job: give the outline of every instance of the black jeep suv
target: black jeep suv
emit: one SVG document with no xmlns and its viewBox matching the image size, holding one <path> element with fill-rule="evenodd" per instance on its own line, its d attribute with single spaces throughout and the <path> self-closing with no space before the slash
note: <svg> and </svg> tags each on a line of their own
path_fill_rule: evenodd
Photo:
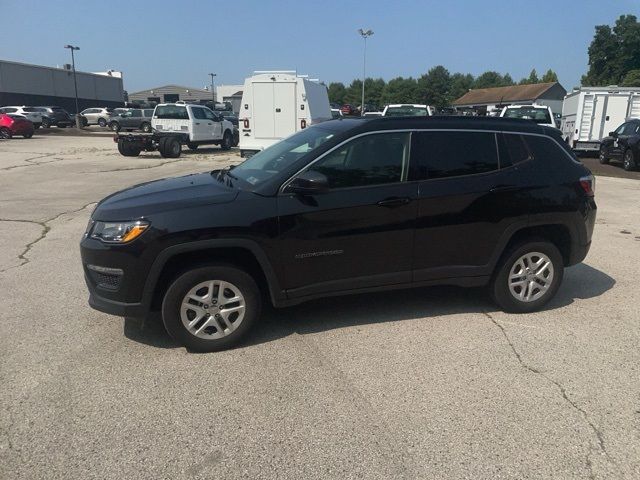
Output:
<svg viewBox="0 0 640 480">
<path fill-rule="evenodd" d="M 609 163 L 610 159 L 622 160 L 623 168 L 628 171 L 635 170 L 640 162 L 640 119 L 633 119 L 624 123 L 602 140 L 600 150 L 599 161 L 603 164 Z"/>
<path fill-rule="evenodd" d="M 280 307 L 323 296 L 440 284 L 467 286 L 487 285 L 498 306 L 510 312 L 529 312 L 539 309 L 554 296 L 562 280 L 564 267 L 581 262 L 589 250 L 596 212 L 593 175 L 572 154 L 557 131 L 525 120 L 464 117 L 415 117 L 411 118 L 334 120 L 307 128 L 261 152 L 236 167 L 145 183 L 114 194 L 97 204 L 81 244 L 82 261 L 90 294 L 89 304 L 98 310 L 121 316 L 142 317 L 152 310 L 160 310 L 166 330 L 178 341 L 196 352 L 226 349 L 239 341 L 259 318 L 263 297 Z"/>
</svg>

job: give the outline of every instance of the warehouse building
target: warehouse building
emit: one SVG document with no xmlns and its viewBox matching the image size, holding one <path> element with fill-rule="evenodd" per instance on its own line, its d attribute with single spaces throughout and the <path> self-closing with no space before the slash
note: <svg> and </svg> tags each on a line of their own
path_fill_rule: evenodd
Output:
<svg viewBox="0 0 640 480">
<path fill-rule="evenodd" d="M 128 94 L 128 99 L 129 103 L 146 104 L 169 103 L 180 101 L 195 103 L 210 103 L 214 100 L 210 88 L 202 89 L 191 87 L 176 85 L 166 85 Z M 242 94 L 243 85 L 221 85 L 215 87 L 215 103 L 223 103 L 227 102 L 231 103 L 235 112 L 239 111 L 239 107 Z"/>
<path fill-rule="evenodd" d="M 50 105 L 63 107 L 71 113 L 75 113 L 75 92 L 73 71 L 69 68 L 57 68 L 0 60 L 0 106 L 17 105 L 46 106 Z M 92 107 L 119 107 L 124 105 L 124 98 L 123 81 L 121 76 L 104 74 L 98 74 L 76 71 L 79 110 Z"/>
<path fill-rule="evenodd" d="M 531 84 L 479 89 L 472 89 L 462 96 L 453 102 L 454 107 L 463 108 L 469 108 L 474 110 L 483 115 L 502 108 L 509 105 L 518 105 L 535 103 L 549 106 L 554 113 L 560 114 L 562 111 L 562 106 L 563 100 L 567 92 L 558 82 Z"/>
</svg>

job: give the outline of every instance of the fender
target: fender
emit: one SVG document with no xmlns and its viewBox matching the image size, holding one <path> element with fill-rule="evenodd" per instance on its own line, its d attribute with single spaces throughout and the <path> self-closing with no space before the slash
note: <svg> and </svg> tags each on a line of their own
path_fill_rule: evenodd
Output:
<svg viewBox="0 0 640 480">
<path fill-rule="evenodd" d="M 246 239 L 211 239 L 180 244 L 169 247 L 163 250 L 157 257 L 153 263 L 149 271 L 143 292 L 142 303 L 147 310 L 150 308 L 156 285 L 164 267 L 169 260 L 176 255 L 183 253 L 209 249 L 230 247 L 239 248 L 243 248 L 250 251 L 256 258 L 266 278 L 272 303 L 276 306 L 280 304 L 286 297 L 284 292 L 280 287 L 279 281 L 268 258 L 262 249 L 256 242 Z"/>
</svg>

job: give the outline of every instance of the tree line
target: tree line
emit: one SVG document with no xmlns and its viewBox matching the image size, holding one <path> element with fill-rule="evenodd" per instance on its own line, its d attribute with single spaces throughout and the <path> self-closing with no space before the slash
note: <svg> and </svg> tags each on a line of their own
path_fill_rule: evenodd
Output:
<svg viewBox="0 0 640 480">
<path fill-rule="evenodd" d="M 471 89 L 475 89 L 515 85 L 516 83 L 508 73 L 503 75 L 494 71 L 487 71 L 476 77 L 470 74 L 458 73 L 451 74 L 444 66 L 438 65 L 419 77 L 399 77 L 386 81 L 381 78 L 369 78 L 365 80 L 366 104 L 378 107 L 391 103 L 422 103 L 439 107 L 447 106 Z M 582 78 L 582 86 L 605 86 L 614 84 L 624 86 L 640 86 L 640 23 L 634 15 L 621 15 L 613 27 L 606 25 L 596 26 L 594 38 L 588 50 L 589 58 L 589 70 Z M 361 79 L 355 79 L 347 86 L 340 82 L 333 82 L 328 85 L 329 100 L 334 103 L 359 105 L 361 101 L 362 83 Z M 533 84 L 559 81 L 557 75 L 551 68 L 540 78 L 534 68 L 528 77 L 522 78 L 517 84 Z"/>
<path fill-rule="evenodd" d="M 504 75 L 494 71 L 488 71 L 476 77 L 470 74 L 456 73 L 451 74 L 443 65 L 437 65 L 418 78 L 408 77 L 399 77 L 392 79 L 387 82 L 381 78 L 366 78 L 365 83 L 366 94 L 365 103 L 369 105 L 380 106 L 392 103 L 422 103 L 439 107 L 445 107 L 471 89 L 495 87 L 515 85 L 516 83 L 508 73 Z M 360 105 L 361 101 L 362 83 L 361 79 L 355 79 L 347 86 L 340 82 L 333 82 L 328 85 L 328 92 L 330 101 L 335 103 Z M 558 81 L 557 74 L 550 69 L 540 78 L 534 68 L 528 77 L 522 78 L 518 84 L 542 83 Z"/>
</svg>

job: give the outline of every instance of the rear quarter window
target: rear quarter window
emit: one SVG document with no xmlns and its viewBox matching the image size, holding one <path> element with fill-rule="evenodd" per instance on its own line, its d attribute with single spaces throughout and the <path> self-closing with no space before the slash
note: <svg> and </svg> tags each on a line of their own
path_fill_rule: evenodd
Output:
<svg viewBox="0 0 640 480">
<path fill-rule="evenodd" d="M 555 163 L 566 161 L 568 160 L 567 155 L 576 163 L 580 163 L 576 158 L 574 153 L 570 151 L 569 147 L 563 142 L 556 143 L 552 138 L 544 136 L 530 135 L 525 135 L 524 137 L 534 159 L 539 160 L 546 160 Z"/>
</svg>

